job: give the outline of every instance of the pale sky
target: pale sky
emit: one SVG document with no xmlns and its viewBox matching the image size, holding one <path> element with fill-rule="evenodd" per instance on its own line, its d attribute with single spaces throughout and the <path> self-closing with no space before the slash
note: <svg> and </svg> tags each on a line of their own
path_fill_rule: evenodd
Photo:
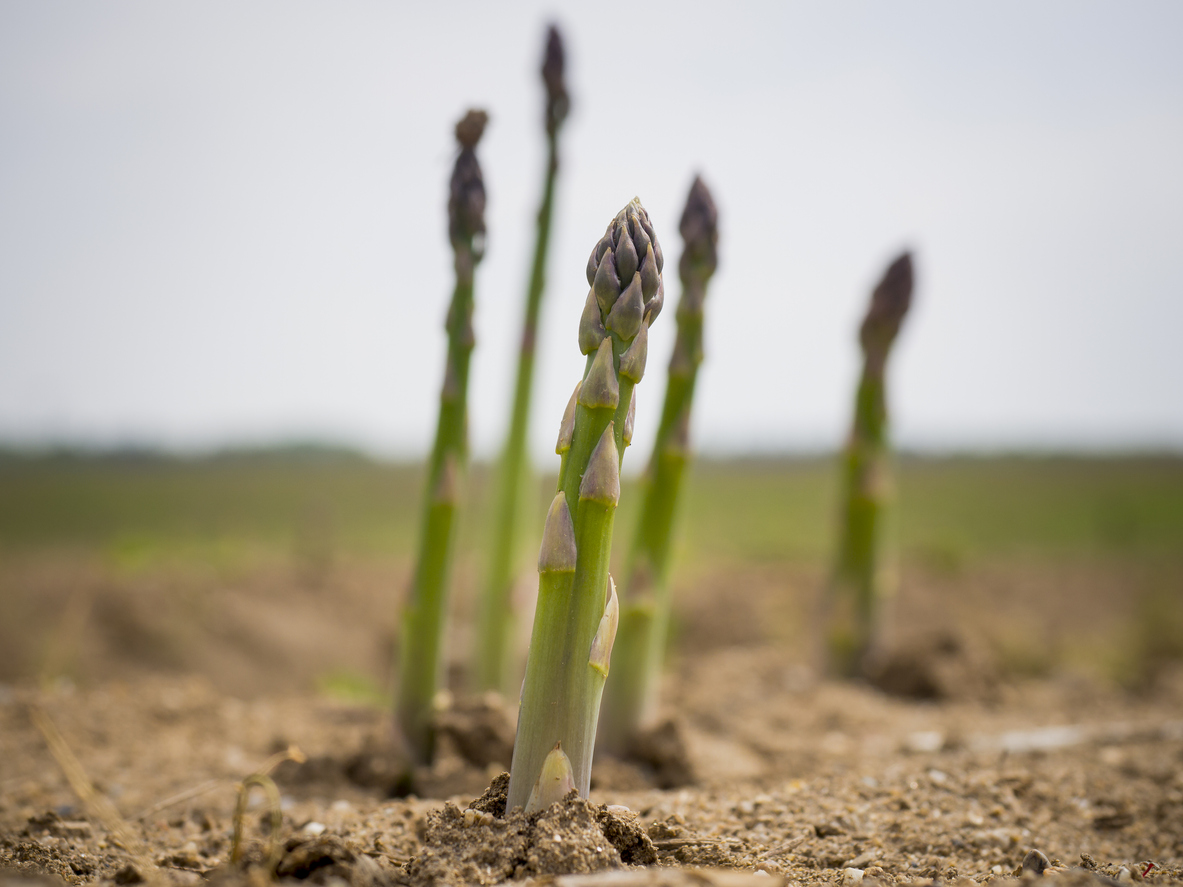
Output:
<svg viewBox="0 0 1183 887">
<path fill-rule="evenodd" d="M 681 205 L 696 170 L 713 189 L 721 215 L 720 266 L 707 303 L 707 351 L 692 428 L 699 447 L 714 453 L 833 447 L 845 434 L 858 359 L 854 331 L 873 283 L 901 247 L 914 249 L 919 289 L 889 371 L 895 440 L 921 449 L 1183 447 L 1183 3 L 1023 2 L 600 3 L 124 2 L 2 1 L 0 21 L 0 443 L 149 443 L 188 450 L 298 438 L 344 441 L 383 455 L 422 455 L 433 433 L 445 342 L 442 325 L 452 280 L 444 210 L 454 122 L 471 105 L 488 109 L 492 121 L 479 151 L 489 191 L 489 256 L 479 268 L 470 430 L 478 456 L 495 453 L 504 433 L 543 163 L 541 55 L 546 22 L 556 19 L 566 35 L 573 115 L 563 133 L 563 160 L 531 435 L 534 453 L 545 467 L 563 407 L 583 365 L 575 342 L 587 256 L 615 212 L 636 194 L 646 204 L 667 257 L 667 310 L 652 329 L 649 374 L 640 388 L 634 462 L 651 444 L 672 337 Z"/>
</svg>

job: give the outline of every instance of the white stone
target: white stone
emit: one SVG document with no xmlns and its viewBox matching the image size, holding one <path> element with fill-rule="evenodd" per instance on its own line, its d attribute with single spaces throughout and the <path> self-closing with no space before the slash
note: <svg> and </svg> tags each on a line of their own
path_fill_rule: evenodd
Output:
<svg viewBox="0 0 1183 887">
<path fill-rule="evenodd" d="M 945 739 L 944 734 L 940 731 L 920 731 L 910 734 L 905 741 L 905 748 L 909 751 L 914 753 L 939 752 L 944 745 Z"/>
</svg>

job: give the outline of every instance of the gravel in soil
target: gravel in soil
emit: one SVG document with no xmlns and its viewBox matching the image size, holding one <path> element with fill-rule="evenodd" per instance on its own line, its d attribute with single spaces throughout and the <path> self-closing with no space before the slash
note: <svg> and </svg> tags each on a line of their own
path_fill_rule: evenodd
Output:
<svg viewBox="0 0 1183 887">
<path fill-rule="evenodd" d="M 7 685 L 0 689 L 0 868 L 3 877 L 70 882 L 246 883 L 277 853 L 272 869 L 285 879 L 354 884 L 461 884 L 584 872 L 607 883 L 683 883 L 677 871 L 704 868 L 803 885 L 993 880 L 1018 876 L 1028 852 L 1038 848 L 1049 860 L 1044 877 L 1067 883 L 1183 882 L 1183 674 L 1168 674 L 1149 695 L 1133 696 L 1077 677 L 1001 685 L 991 700 L 919 702 L 896 699 L 868 687 L 815 681 L 791 658 L 772 647 L 751 646 L 713 650 L 675 676 L 668 697 L 677 701 L 676 729 L 696 782 L 663 790 L 642 764 L 600 765 L 590 803 L 574 801 L 533 818 L 501 813 L 487 797 L 468 807 L 504 767 L 502 761 L 469 762 L 454 748 L 435 766 L 437 796 L 392 799 L 349 778 L 348 765 L 366 745 L 380 745 L 389 721 L 383 711 L 305 695 L 246 701 L 223 695 L 199 679 L 153 678 L 104 685 L 88 690 Z M 238 783 L 291 743 L 301 746 L 310 761 L 275 768 L 282 818 L 276 846 L 271 843 L 271 813 L 262 792 L 252 793 L 244 824 L 245 868 L 229 866 Z M 87 805 L 30 715 L 36 710 L 55 726 L 95 794 Z M 655 864 L 640 869 L 608 827 L 605 804 L 626 806 L 611 816 L 655 855 Z"/>
<path fill-rule="evenodd" d="M 500 877 L 562 885 L 821 885 L 974 884 L 1013 879 L 1051 885 L 1183 883 L 1183 670 L 1168 665 L 1135 695 L 1089 672 L 1049 666 L 1058 647 L 1095 653 L 1102 627 L 1122 624 L 1119 605 L 1137 574 L 1082 565 L 1055 576 L 1027 567 L 992 567 L 970 579 L 919 573 L 901 621 L 933 632 L 902 644 L 898 658 L 884 661 L 879 683 L 926 699 L 902 699 L 865 685 L 820 682 L 803 663 L 802 589 L 817 586 L 819 576 L 766 568 L 726 569 L 680 590 L 679 647 L 662 694 L 669 719 L 632 761 L 597 760 L 591 798 L 531 818 L 504 816 L 487 797 L 469 807 L 508 765 L 513 714 L 489 699 L 459 700 L 441 718 L 439 760 L 406 779 L 390 758 L 389 715 L 378 708 L 311 693 L 315 676 L 342 662 L 358 674 L 388 674 L 390 653 L 373 627 L 386 623 L 397 576 L 343 572 L 335 595 L 295 587 L 280 571 L 219 592 L 186 575 L 146 574 L 115 585 L 93 572 L 47 571 L 6 566 L 29 608 L 35 601 L 88 682 L 0 682 L 0 880 L 28 883 L 260 883 L 273 873 L 288 881 L 358 885 L 493 883 Z M 280 820 L 276 835 L 265 791 L 253 790 L 247 801 L 241 864 L 231 865 L 235 806 L 242 779 L 269 767 L 278 789 Z M 0 663 L 11 662 L 7 674 L 28 674 L 35 620 L 29 614 L 0 623 Z M 1009 669 L 982 648 L 992 629 L 1043 626 L 1012 638 Z M 653 865 L 622 851 L 613 822 L 652 844 Z M 71 613 L 72 588 L 90 589 L 95 618 L 53 618 Z M 302 749 L 306 762 L 273 763 L 292 744 Z M 1019 659 L 1039 678 L 1015 679 Z M 53 752 L 40 722 L 61 736 Z M 972 626 L 971 633 L 948 634 L 947 624 Z"/>
</svg>

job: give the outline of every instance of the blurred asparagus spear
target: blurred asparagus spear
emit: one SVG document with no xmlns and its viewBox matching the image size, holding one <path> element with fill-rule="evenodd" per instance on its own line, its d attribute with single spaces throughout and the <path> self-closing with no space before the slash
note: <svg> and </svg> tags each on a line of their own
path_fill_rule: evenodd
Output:
<svg viewBox="0 0 1183 887">
<path fill-rule="evenodd" d="M 470 355 L 475 341 L 472 326 L 474 269 L 483 256 L 485 232 L 485 188 L 475 149 L 488 120 L 485 111 L 470 110 L 454 129 L 460 150 L 452 173 L 448 205 L 450 241 L 453 249 L 456 280 L 446 322 L 448 346 L 436 436 L 429 464 L 420 543 L 412 587 L 402 621 L 396 713 L 397 724 L 408 754 L 415 763 L 429 763 L 434 746 L 431 725 L 433 699 L 439 687 L 443 660 L 442 642 L 445 624 L 455 516 L 467 453 L 467 395 Z"/>
<path fill-rule="evenodd" d="M 535 339 L 544 285 L 556 177 L 559 165 L 557 149 L 558 132 L 568 113 L 569 101 L 564 82 L 564 53 L 562 39 L 556 27 L 550 26 L 541 72 L 547 95 L 545 118 L 548 147 L 548 157 L 541 205 L 538 211 L 536 241 L 526 304 L 510 427 L 500 462 L 488 576 L 480 606 L 478 625 L 477 653 L 473 677 L 476 690 L 506 690 L 515 617 L 512 605 L 512 590 L 516 571 L 515 559 L 525 480 L 529 473 L 526 451 L 526 442 L 535 356 Z"/>
<path fill-rule="evenodd" d="M 852 430 L 842 458 L 843 492 L 839 546 L 827 602 L 826 631 L 830 672 L 847 677 L 861 674 L 879 638 L 883 600 L 890 591 L 883 555 L 883 519 L 891 494 L 885 379 L 885 368 L 892 346 L 911 303 L 913 287 L 913 268 L 910 254 L 905 252 L 891 263 L 872 294 L 870 306 L 859 331 L 864 363 L 856 397 Z"/>
<path fill-rule="evenodd" d="M 625 754 L 633 737 L 656 719 L 659 686 L 670 610 L 669 557 L 677 501 L 688 456 L 688 428 L 698 368 L 702 360 L 703 306 L 709 281 L 717 266 L 717 211 L 710 192 L 700 177 L 694 178 L 679 226 L 685 247 L 678 267 L 683 289 L 676 315 L 677 331 L 658 434 L 647 471 L 639 520 L 630 555 L 626 584 L 622 590 L 620 625 L 615 651 L 616 663 L 605 692 L 599 740 L 608 751 Z"/>
<path fill-rule="evenodd" d="M 588 359 L 582 381 L 577 385 L 562 420 L 556 451 L 560 454 L 559 489 L 548 511 L 539 558 L 539 593 L 523 686 L 507 806 L 545 807 L 572 787 L 587 796 L 600 702 L 618 622 L 618 601 L 608 570 L 623 450 L 632 437 L 633 393 L 645 370 L 649 326 L 659 313 L 663 301 L 662 254 L 645 210 L 635 199 L 616 216 L 588 259 L 587 276 L 591 286 L 579 327 L 579 346 Z"/>
</svg>

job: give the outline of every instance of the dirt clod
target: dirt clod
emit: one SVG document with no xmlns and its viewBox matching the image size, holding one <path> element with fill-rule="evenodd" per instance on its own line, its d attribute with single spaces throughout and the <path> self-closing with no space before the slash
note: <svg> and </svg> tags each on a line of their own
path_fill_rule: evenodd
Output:
<svg viewBox="0 0 1183 887">
<path fill-rule="evenodd" d="M 424 849 L 405 867 L 412 883 L 428 885 L 464 884 L 479 885 L 492 885 L 512 877 L 519 866 L 524 863 L 529 842 L 529 824 L 524 817 L 496 820 L 495 824 L 470 827 L 466 822 L 462 812 L 455 804 L 447 803 L 442 810 L 430 813 L 422 839 Z"/>
<path fill-rule="evenodd" d="M 619 813 L 604 806 L 598 806 L 596 810 L 596 821 L 604 836 L 616 849 L 620 856 L 622 862 L 628 865 L 654 865 L 657 861 L 657 854 L 654 846 L 647 833 L 642 828 L 636 814 L 628 813 Z"/>
<path fill-rule="evenodd" d="M 871 657 L 866 666 L 866 675 L 871 684 L 887 693 L 907 698 L 934 700 L 967 699 L 991 700 L 998 695 L 997 668 L 991 657 L 955 633 L 942 631 L 920 635 L 903 644 Z"/>
<path fill-rule="evenodd" d="M 477 697 L 462 697 L 436 715 L 434 726 L 439 739 L 447 738 L 465 761 L 479 768 L 486 768 L 493 765 L 508 767 L 511 762 L 515 730 L 515 724 L 500 696 L 490 693 Z"/>
<path fill-rule="evenodd" d="M 653 785 L 662 789 L 671 789 L 693 784 L 696 780 L 682 728 L 674 719 L 667 719 L 650 729 L 642 732 L 634 738 L 630 757 L 651 769 Z"/>
<path fill-rule="evenodd" d="M 289 877 L 304 880 L 318 874 L 317 882 L 321 882 L 330 875 L 346 878 L 356 855 L 336 837 L 324 835 L 312 838 L 294 837 L 285 843 L 283 855 L 276 866 L 275 875 L 280 878 Z"/>
<path fill-rule="evenodd" d="M 482 795 L 469 804 L 469 808 L 481 812 L 488 813 L 499 819 L 504 817 L 507 805 L 510 776 L 509 772 L 503 772 L 493 779 L 490 785 Z"/>
<path fill-rule="evenodd" d="M 115 874 L 113 879 L 115 884 L 120 885 L 130 885 L 142 883 L 145 879 L 143 875 L 138 868 L 129 863 L 120 868 Z"/>
<path fill-rule="evenodd" d="M 521 873 L 533 875 L 590 873 L 621 867 L 622 861 L 619 853 L 600 828 L 596 808 L 584 799 L 570 797 L 564 801 L 553 805 L 540 813 L 535 821 L 527 856 L 527 864 Z"/>
<path fill-rule="evenodd" d="M 463 811 L 452 802 L 429 814 L 422 839 L 424 850 L 407 865 L 407 874 L 412 883 L 433 885 L 494 884 L 512 878 L 601 872 L 627 865 L 650 865 L 657 861 L 657 853 L 635 814 L 590 803 L 573 792 L 563 801 L 528 816 L 519 808 L 505 813 L 509 774 L 497 776 L 484 794 Z"/>
</svg>

